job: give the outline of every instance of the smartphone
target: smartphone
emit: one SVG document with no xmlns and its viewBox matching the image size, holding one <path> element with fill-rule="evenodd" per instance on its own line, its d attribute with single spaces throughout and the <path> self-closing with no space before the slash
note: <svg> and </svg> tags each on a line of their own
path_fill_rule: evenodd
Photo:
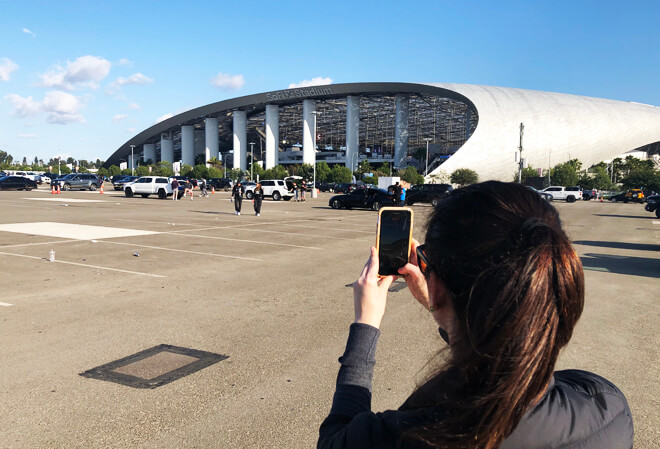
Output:
<svg viewBox="0 0 660 449">
<path fill-rule="evenodd" d="M 385 207 L 380 209 L 379 213 L 377 239 L 376 246 L 378 250 L 379 258 L 379 275 L 383 276 L 392 275 L 398 275 L 398 269 L 404 266 L 409 260 L 409 255 L 411 244 L 413 221 L 413 213 L 412 209 L 403 207 Z"/>
</svg>

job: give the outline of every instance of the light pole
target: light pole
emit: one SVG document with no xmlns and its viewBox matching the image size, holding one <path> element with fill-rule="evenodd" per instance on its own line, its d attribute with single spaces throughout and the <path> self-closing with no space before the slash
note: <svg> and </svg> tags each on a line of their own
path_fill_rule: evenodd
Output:
<svg viewBox="0 0 660 449">
<path fill-rule="evenodd" d="M 255 143 L 254 142 L 250 142 L 249 144 L 251 148 L 251 155 L 250 174 L 250 180 L 253 181 L 253 167 L 254 163 L 253 156 L 253 148 Z"/>
<path fill-rule="evenodd" d="M 313 153 L 314 157 L 313 164 L 313 177 L 312 194 L 312 198 L 317 198 L 316 189 L 316 151 L 317 129 L 317 115 L 321 112 L 315 111 L 310 112 L 314 115 L 314 125 L 313 148 Z"/>
<path fill-rule="evenodd" d="M 134 149 L 135 145 L 130 145 L 131 149 L 131 175 L 134 176 Z"/>
<path fill-rule="evenodd" d="M 429 142 L 433 139 L 431 138 L 424 138 L 423 140 L 427 141 L 426 142 L 426 163 L 425 176 L 429 175 L 428 174 L 428 168 L 429 150 Z"/>
</svg>

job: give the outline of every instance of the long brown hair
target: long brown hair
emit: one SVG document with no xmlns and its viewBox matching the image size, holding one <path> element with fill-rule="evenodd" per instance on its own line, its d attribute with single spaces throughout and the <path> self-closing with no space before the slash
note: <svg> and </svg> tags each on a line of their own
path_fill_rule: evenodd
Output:
<svg viewBox="0 0 660 449">
<path fill-rule="evenodd" d="M 456 190 L 438 206 L 429 221 L 425 242 L 431 271 L 441 278 L 450 292 L 459 327 L 450 343 L 448 361 L 411 395 L 402 408 L 435 410 L 427 423 L 413 427 L 406 437 L 437 448 L 497 448 L 514 429 L 524 414 L 543 394 L 551 378 L 560 349 L 567 344 L 583 309 L 584 280 L 581 262 L 562 228 L 557 211 L 536 193 L 521 185 L 491 181 Z"/>
</svg>

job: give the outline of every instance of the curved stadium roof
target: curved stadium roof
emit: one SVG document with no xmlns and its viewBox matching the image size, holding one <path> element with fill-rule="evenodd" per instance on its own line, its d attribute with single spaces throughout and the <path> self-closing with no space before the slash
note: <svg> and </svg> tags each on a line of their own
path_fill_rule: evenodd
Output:
<svg viewBox="0 0 660 449">
<path fill-rule="evenodd" d="M 226 100 L 193 109 L 158 123 L 136 135 L 114 152 L 106 162 L 105 167 L 127 159 L 131 152 L 131 145 L 159 144 L 162 133 L 179 133 L 184 124 L 203 129 L 205 118 L 218 117 L 222 153 L 231 150 L 232 110 L 247 111 L 248 132 L 261 132 L 266 104 L 280 105 L 280 136 L 292 135 L 295 142 L 301 130 L 301 104 L 304 99 L 316 100 L 322 115 L 318 118 L 318 133 L 323 136 L 317 144 L 332 144 L 335 150 L 345 144 L 346 96 L 360 96 L 360 148 L 383 148 L 382 153 L 393 154 L 394 98 L 402 95 L 410 98 L 408 150 L 425 146 L 425 138 L 430 138 L 434 156 L 445 155 L 430 165 L 430 174 L 450 173 L 459 168 L 470 168 L 476 171 L 481 179 L 511 180 L 518 167 L 514 157 L 519 145 L 520 123 L 524 123 L 523 156 L 532 167 L 548 167 L 576 157 L 588 166 L 638 148 L 652 146 L 657 149 L 660 138 L 660 108 L 642 104 L 556 93 L 509 88 L 462 84 L 350 83 L 268 92 Z"/>
</svg>

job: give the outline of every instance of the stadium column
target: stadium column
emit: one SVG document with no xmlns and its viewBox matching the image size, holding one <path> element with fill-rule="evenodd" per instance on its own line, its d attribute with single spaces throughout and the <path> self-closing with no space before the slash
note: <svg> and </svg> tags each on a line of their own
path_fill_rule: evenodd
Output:
<svg viewBox="0 0 660 449">
<path fill-rule="evenodd" d="M 307 99 L 303 101 L 303 163 L 311 164 L 315 164 L 316 148 L 315 150 L 316 141 L 316 137 L 314 134 L 316 118 L 316 104 L 315 100 Z"/>
<path fill-rule="evenodd" d="M 161 134 L 161 156 L 159 160 L 169 162 L 171 165 L 174 161 L 174 156 L 173 141 L 171 135 L 167 134 Z"/>
<path fill-rule="evenodd" d="M 186 125 L 181 127 L 181 159 L 182 163 L 187 165 L 194 166 L 194 126 Z"/>
<path fill-rule="evenodd" d="M 218 118 L 205 118 L 205 161 L 208 162 L 208 160 L 213 158 L 218 159 L 219 157 L 219 147 L 218 124 Z"/>
<path fill-rule="evenodd" d="M 266 146 L 265 169 L 269 169 L 277 165 L 277 158 L 279 147 L 279 105 L 266 105 L 265 122 L 266 132 Z"/>
<path fill-rule="evenodd" d="M 154 163 L 156 162 L 156 153 L 155 144 L 144 144 L 143 147 L 143 161 L 146 162 L 146 161 L 151 160 L 153 164 Z"/>
<path fill-rule="evenodd" d="M 359 121 L 360 97 L 356 96 L 347 96 L 347 102 L 346 125 L 346 158 L 345 165 L 353 171 L 357 169 L 357 160 L 359 156 Z"/>
<path fill-rule="evenodd" d="M 409 97 L 402 95 L 396 95 L 396 113 L 395 136 L 395 144 L 394 167 L 399 168 L 404 166 L 404 163 L 407 156 L 409 131 L 408 129 L 409 107 Z"/>
<path fill-rule="evenodd" d="M 241 170 L 246 170 L 247 164 L 246 156 L 247 154 L 247 118 L 246 111 L 236 110 L 233 113 L 233 153 L 234 159 L 233 164 L 233 168 L 238 168 Z"/>
</svg>

